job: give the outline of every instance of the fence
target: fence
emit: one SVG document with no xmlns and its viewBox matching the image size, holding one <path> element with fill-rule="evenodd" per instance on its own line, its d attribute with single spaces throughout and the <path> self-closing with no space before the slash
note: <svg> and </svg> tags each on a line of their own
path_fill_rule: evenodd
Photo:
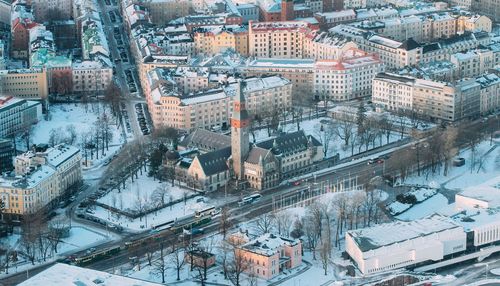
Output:
<svg viewBox="0 0 500 286">
<path fill-rule="evenodd" d="M 330 181 L 329 180 L 318 182 L 310 182 L 308 186 L 303 189 L 291 194 L 275 195 L 272 198 L 272 207 L 273 211 L 276 211 L 289 208 L 302 207 L 309 205 L 319 197 L 329 193 L 346 192 L 348 191 L 361 190 L 361 188 L 358 184 L 358 177 L 356 176 L 340 180 Z"/>
</svg>

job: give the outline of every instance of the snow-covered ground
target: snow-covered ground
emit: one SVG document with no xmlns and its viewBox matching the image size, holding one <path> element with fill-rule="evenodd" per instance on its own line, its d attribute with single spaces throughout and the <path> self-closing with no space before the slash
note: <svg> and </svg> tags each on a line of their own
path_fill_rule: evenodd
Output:
<svg viewBox="0 0 500 286">
<path fill-rule="evenodd" d="M 69 253 L 86 249 L 99 244 L 107 240 L 116 239 L 116 236 L 109 236 L 106 234 L 84 226 L 76 224 L 71 227 L 70 232 L 70 236 L 62 239 L 58 246 L 58 253 L 50 253 L 47 258 L 47 261 L 43 261 L 38 256 L 35 261 L 35 266 L 53 261 L 59 257 L 63 257 Z M 21 235 L 14 234 L 0 239 L 0 243 L 3 249 L 4 248 L 12 250 L 22 251 L 22 247 L 20 241 Z M 25 272 L 34 266 L 22 255 L 18 255 L 18 262 L 11 262 L 9 270 L 9 274 L 12 274 L 20 272 Z M 7 274 L 4 272 L 0 272 L 0 279 Z"/>
<path fill-rule="evenodd" d="M 116 153 L 124 142 L 121 129 L 116 125 L 116 121 L 112 115 L 108 107 L 101 103 L 89 103 L 86 109 L 84 104 L 76 103 L 68 104 L 55 104 L 50 106 L 50 111 L 48 117 L 43 119 L 34 126 L 31 138 L 33 144 L 49 143 L 51 138 L 56 138 L 57 141 L 63 142 L 65 138 L 70 138 L 72 133 L 76 134 L 76 138 L 72 144 L 81 149 L 82 136 L 95 130 L 95 126 L 99 116 L 101 116 L 105 113 L 108 118 L 112 139 L 103 157 L 99 152 L 99 160 L 94 156 L 92 162 L 89 162 L 89 168 L 99 165 Z M 20 143 L 18 147 L 25 148 L 25 144 Z"/>
<path fill-rule="evenodd" d="M 453 189 L 458 191 L 470 186 L 478 185 L 490 179 L 500 175 L 500 148 L 496 145 L 491 145 L 489 140 L 485 140 L 478 145 L 476 154 L 474 154 L 476 158 L 476 164 L 471 164 L 471 162 L 473 157 L 470 149 L 462 150 L 458 156 L 465 159 L 465 166 L 457 167 L 452 166 L 448 175 L 444 176 L 441 168 L 438 173 L 419 176 L 414 175 L 405 181 L 405 183 L 414 184 L 421 184 L 445 187 L 448 189 Z"/>
<path fill-rule="evenodd" d="M 335 120 L 329 117 L 323 117 L 315 119 L 300 121 L 300 129 L 305 131 L 306 135 L 311 135 L 320 141 L 319 135 L 320 133 L 321 127 L 326 128 L 327 124 L 331 124 L 335 123 Z M 339 153 L 341 159 L 352 155 L 351 149 L 349 146 L 345 146 L 343 140 L 334 135 L 330 142 L 326 157 L 331 157 L 338 153 Z M 274 136 L 269 137 L 267 129 L 263 128 L 255 131 L 255 136 L 256 142 L 260 142 Z M 281 126 L 283 132 L 292 132 L 297 131 L 297 123 L 289 123 Z M 390 143 L 401 140 L 401 135 L 395 131 L 391 133 L 389 140 Z M 384 146 L 387 142 L 384 134 L 382 137 L 381 143 L 378 137 L 375 141 L 375 147 Z M 357 145 L 354 149 L 354 155 L 359 153 Z M 356 134 L 357 129 L 354 125 L 353 130 L 353 134 Z M 371 144 L 368 149 L 372 149 L 374 148 Z M 365 151 L 364 145 L 360 151 Z M 252 134 L 249 140 L 253 140 Z"/>
<path fill-rule="evenodd" d="M 442 194 L 439 193 L 421 203 L 415 205 L 396 217 L 397 219 L 402 220 L 409 221 L 419 219 L 427 216 L 432 214 L 448 205 L 448 199 Z"/>
<path fill-rule="evenodd" d="M 103 208 L 98 206 L 95 207 L 93 216 L 95 216 L 109 222 L 134 231 L 141 231 L 150 228 L 155 225 L 158 225 L 170 221 L 178 219 L 179 220 L 185 217 L 193 216 L 195 211 L 203 209 L 210 206 L 216 206 L 217 202 L 213 202 L 205 198 L 204 197 L 205 202 L 196 202 L 202 196 L 198 196 L 187 200 L 159 210 L 151 213 L 140 218 L 131 219 L 122 215 L 118 215 Z"/>
<path fill-rule="evenodd" d="M 133 212 L 137 210 L 138 201 L 141 200 L 147 207 L 145 208 L 154 207 L 160 202 L 157 196 L 160 195 L 164 195 L 164 202 L 167 203 L 193 195 L 195 193 L 188 189 L 177 186 L 178 185 L 172 186 L 170 182 L 161 182 L 150 177 L 149 177 L 144 173 L 134 180 L 134 183 L 129 177 L 125 184 L 125 188 L 117 189 L 112 190 L 106 195 L 97 201 L 121 210 Z"/>
<path fill-rule="evenodd" d="M 59 250 L 57 250 L 61 253 L 83 249 L 96 244 L 103 241 L 107 239 L 107 235 L 88 228 L 79 226 L 73 226 L 70 230 L 70 236 L 67 238 L 63 238 L 59 246 L 58 245 Z"/>
</svg>

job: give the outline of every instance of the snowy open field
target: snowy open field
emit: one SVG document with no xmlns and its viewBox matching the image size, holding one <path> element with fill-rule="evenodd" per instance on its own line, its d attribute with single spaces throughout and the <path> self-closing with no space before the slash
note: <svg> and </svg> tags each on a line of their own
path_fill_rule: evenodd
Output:
<svg viewBox="0 0 500 286">
<path fill-rule="evenodd" d="M 158 198 L 158 196 L 164 196 L 164 203 L 169 203 L 169 202 L 193 195 L 194 192 L 185 188 L 182 188 L 176 185 L 172 186 L 170 182 L 161 182 L 143 174 L 133 181 L 130 178 L 126 180 L 125 188 L 117 189 L 113 190 L 103 197 L 98 200 L 98 202 L 105 204 L 124 211 L 137 211 L 138 201 L 141 201 L 149 207 L 153 207 L 157 204 L 161 202 Z"/>
<path fill-rule="evenodd" d="M 98 243 L 103 241 L 107 239 L 107 235 L 88 228 L 77 226 L 75 226 L 70 229 L 70 236 L 67 238 L 63 238 L 59 246 L 59 252 L 62 253 L 70 251 L 74 251 L 87 248 Z"/>
<path fill-rule="evenodd" d="M 452 166 L 448 175 L 444 177 L 442 170 L 435 174 L 423 175 L 419 177 L 414 175 L 405 181 L 405 183 L 416 184 L 420 184 L 441 186 L 450 189 L 455 189 L 460 190 L 470 186 L 477 185 L 497 176 L 500 175 L 500 148 L 496 145 L 491 145 L 489 139 L 480 143 L 477 148 L 475 164 L 471 163 L 473 157 L 471 150 L 461 150 L 458 156 L 465 158 L 465 166 L 457 167 Z"/>
<path fill-rule="evenodd" d="M 311 135 L 321 142 L 320 134 L 321 127 L 325 128 L 329 124 L 335 123 L 335 119 L 327 117 L 318 118 L 309 120 L 304 119 L 304 120 L 300 122 L 300 129 L 305 131 L 306 135 Z M 354 149 L 353 155 L 350 147 L 344 145 L 344 141 L 336 135 L 334 135 L 331 140 L 326 156 L 331 157 L 338 153 L 340 154 L 340 159 L 360 153 L 357 145 Z M 269 137 L 267 129 L 260 129 L 255 131 L 255 138 L 257 142 L 272 138 L 273 136 Z M 289 123 L 281 126 L 283 132 L 292 132 L 297 131 L 297 123 Z M 389 140 L 390 143 L 401 140 L 401 135 L 395 131 L 391 133 Z M 375 141 L 375 147 L 384 146 L 387 142 L 384 134 L 380 141 L 378 137 Z M 353 128 L 353 134 L 356 134 L 357 130 L 355 125 Z M 365 151 L 365 147 L 363 146 L 360 151 Z M 369 149 L 375 148 L 371 145 L 370 145 Z M 253 140 L 252 134 L 249 140 Z"/>
<path fill-rule="evenodd" d="M 445 188 L 442 192 L 449 192 L 448 196 L 452 196 L 466 188 L 478 185 L 496 177 L 500 176 L 500 149 L 498 145 L 490 144 L 489 139 L 480 143 L 475 154 L 469 149 L 461 150 L 459 157 L 465 158 L 465 166 L 457 167 L 452 166 L 448 176 L 444 176 L 441 169 L 439 174 L 433 175 L 412 176 L 404 182 L 406 183 L 417 184 L 423 184 Z M 415 205 L 395 218 L 402 220 L 413 220 L 422 218 L 435 212 L 440 212 L 440 210 L 447 210 L 454 207 L 443 194 L 439 193 L 421 203 Z M 476 164 L 471 162 L 476 160 Z M 476 159 L 473 160 L 474 155 Z"/>
<path fill-rule="evenodd" d="M 195 211 L 211 206 L 216 206 L 217 202 L 211 202 L 205 198 L 205 202 L 197 202 L 198 197 L 186 200 L 186 202 L 181 202 L 149 214 L 140 218 L 130 219 L 122 215 L 118 215 L 98 206 L 95 207 L 93 216 L 95 216 L 112 223 L 134 231 L 139 231 L 151 228 L 152 226 L 161 224 L 170 221 L 178 219 L 179 220 L 188 216 L 193 216 Z"/>
<path fill-rule="evenodd" d="M 105 151 L 106 155 L 102 157 L 100 152 L 98 160 L 94 155 L 94 159 L 89 167 L 98 165 L 115 153 L 123 143 L 122 133 L 111 114 L 109 108 L 102 104 L 88 104 L 86 109 L 84 104 L 70 103 L 72 104 L 55 104 L 50 106 L 50 110 L 48 118 L 44 118 L 38 123 L 34 125 L 31 140 L 33 144 L 50 143 L 54 139 L 58 142 L 63 142 L 69 140 L 73 132 L 76 137 L 73 143 L 74 146 L 81 148 L 81 143 L 85 134 L 89 134 L 96 129 L 96 122 L 99 120 L 97 116 L 101 116 L 105 113 L 109 120 L 109 124 L 111 135 L 111 140 L 109 143 L 109 150 Z M 25 144 L 20 143 L 20 147 L 25 148 Z"/>
</svg>

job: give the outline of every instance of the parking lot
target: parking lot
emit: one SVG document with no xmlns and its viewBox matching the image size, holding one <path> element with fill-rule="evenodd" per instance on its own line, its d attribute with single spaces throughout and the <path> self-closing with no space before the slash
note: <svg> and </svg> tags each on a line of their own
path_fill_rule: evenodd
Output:
<svg viewBox="0 0 500 286">
<path fill-rule="evenodd" d="M 142 103 L 137 103 L 135 106 L 138 123 L 141 130 L 144 135 L 147 135 L 151 133 L 151 129 L 146 118 L 145 113 L 146 105 Z"/>
</svg>

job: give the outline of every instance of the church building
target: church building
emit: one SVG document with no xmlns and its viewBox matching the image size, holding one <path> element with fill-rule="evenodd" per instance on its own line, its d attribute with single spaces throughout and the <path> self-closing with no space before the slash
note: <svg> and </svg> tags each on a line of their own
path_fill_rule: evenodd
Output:
<svg viewBox="0 0 500 286">
<path fill-rule="evenodd" d="M 231 146 L 225 147 L 196 156 L 187 171 L 188 175 L 195 179 L 204 191 L 214 191 L 224 186 L 229 180 L 233 179 L 257 190 L 261 190 L 277 186 L 282 180 L 300 175 L 309 172 L 311 165 L 323 159 L 323 148 L 321 143 L 311 135 L 306 135 L 303 130 L 287 133 L 282 133 L 275 137 L 256 143 L 250 143 L 250 117 L 246 108 L 243 81 L 238 81 L 237 90 L 233 104 L 233 111 L 231 121 Z"/>
</svg>

